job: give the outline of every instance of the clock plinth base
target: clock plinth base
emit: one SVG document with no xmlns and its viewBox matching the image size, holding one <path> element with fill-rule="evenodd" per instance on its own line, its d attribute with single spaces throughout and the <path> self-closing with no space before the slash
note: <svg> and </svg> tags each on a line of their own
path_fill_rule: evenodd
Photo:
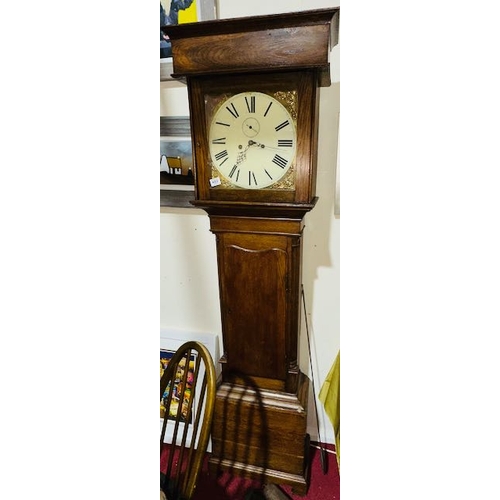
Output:
<svg viewBox="0 0 500 500">
<path fill-rule="evenodd" d="M 306 495 L 309 482 L 309 437 L 306 431 L 307 425 L 307 408 L 309 381 L 306 376 L 300 373 L 297 394 L 261 389 L 254 386 L 223 383 L 218 387 L 212 431 L 212 455 L 208 463 L 212 472 L 226 470 L 235 475 L 257 479 L 270 483 L 291 485 L 297 494 Z"/>
</svg>

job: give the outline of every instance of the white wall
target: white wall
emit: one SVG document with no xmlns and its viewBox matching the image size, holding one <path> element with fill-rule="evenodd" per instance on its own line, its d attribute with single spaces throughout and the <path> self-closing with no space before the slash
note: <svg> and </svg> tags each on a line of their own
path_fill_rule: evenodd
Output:
<svg viewBox="0 0 500 500">
<path fill-rule="evenodd" d="M 317 395 L 340 347 L 340 220 L 334 216 L 335 170 L 337 162 L 337 141 L 340 98 L 339 45 L 331 53 L 332 85 L 320 89 L 320 117 L 317 192 L 319 200 L 315 208 L 306 215 L 303 248 L 303 282 L 305 292 Z M 167 329 L 186 330 L 221 334 L 216 259 L 215 238 L 209 230 L 209 219 L 204 211 L 195 209 L 160 208 L 160 328 Z M 339 0 L 254 0 L 250 2 L 235 2 L 231 0 L 218 0 L 220 18 L 260 15 L 339 6 Z M 160 114 L 186 114 L 187 94 L 184 87 L 171 89 L 162 83 L 160 87 Z M 303 321 L 299 348 L 300 369 L 310 376 L 306 330 Z M 335 442 L 330 420 L 324 414 L 322 404 L 318 402 L 321 438 L 331 443 Z M 312 439 L 317 439 L 317 429 L 311 394 L 308 429 Z"/>
</svg>

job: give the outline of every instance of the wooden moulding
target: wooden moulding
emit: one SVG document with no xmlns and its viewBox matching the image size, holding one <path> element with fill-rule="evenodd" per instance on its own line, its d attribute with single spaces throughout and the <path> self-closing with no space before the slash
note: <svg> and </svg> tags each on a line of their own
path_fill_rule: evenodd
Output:
<svg viewBox="0 0 500 500">
<path fill-rule="evenodd" d="M 292 219 L 269 219 L 264 217 L 260 218 L 244 217 L 238 217 L 210 216 L 210 228 L 212 232 L 217 233 L 229 232 L 234 233 L 269 234 L 296 237 L 301 237 L 304 225 L 302 219 L 298 220 Z"/>
<path fill-rule="evenodd" d="M 161 28 L 171 38 L 172 45 L 174 77 L 177 78 L 196 75 L 264 71 L 316 68 L 320 73 L 320 86 L 330 86 L 329 65 L 329 56 L 331 48 L 337 43 L 339 8 L 295 12 L 293 13 L 210 21 L 169 26 Z"/>
<path fill-rule="evenodd" d="M 264 217 L 287 218 L 297 220 L 302 220 L 305 215 L 313 208 L 318 200 L 315 196 L 311 203 L 303 203 L 299 204 L 289 203 L 259 203 L 243 201 L 231 201 L 193 200 L 189 202 L 194 206 L 203 209 L 211 216 L 222 216 L 226 215 L 243 216 Z"/>
</svg>

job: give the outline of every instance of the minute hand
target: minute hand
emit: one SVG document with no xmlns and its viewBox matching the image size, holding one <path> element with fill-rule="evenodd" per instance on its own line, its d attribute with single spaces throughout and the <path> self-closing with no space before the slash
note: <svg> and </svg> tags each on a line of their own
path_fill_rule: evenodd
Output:
<svg viewBox="0 0 500 500">
<path fill-rule="evenodd" d="M 261 148 L 266 149 L 278 151 L 283 151 L 283 147 L 281 147 L 267 146 L 261 143 L 254 141 L 250 141 L 248 142 L 252 144 L 250 145 L 255 145 Z"/>
</svg>

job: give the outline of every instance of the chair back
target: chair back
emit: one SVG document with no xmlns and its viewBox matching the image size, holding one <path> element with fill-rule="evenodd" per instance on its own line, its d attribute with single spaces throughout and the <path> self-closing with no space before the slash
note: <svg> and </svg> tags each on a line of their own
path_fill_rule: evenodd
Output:
<svg viewBox="0 0 500 500">
<path fill-rule="evenodd" d="M 216 378 L 214 362 L 209 351 L 201 342 L 189 341 L 180 346 L 170 360 L 160 380 L 160 405 L 163 412 L 160 440 L 160 467 L 161 486 L 169 500 L 190 500 L 193 495 L 208 445 L 215 403 L 216 385 Z"/>
</svg>

